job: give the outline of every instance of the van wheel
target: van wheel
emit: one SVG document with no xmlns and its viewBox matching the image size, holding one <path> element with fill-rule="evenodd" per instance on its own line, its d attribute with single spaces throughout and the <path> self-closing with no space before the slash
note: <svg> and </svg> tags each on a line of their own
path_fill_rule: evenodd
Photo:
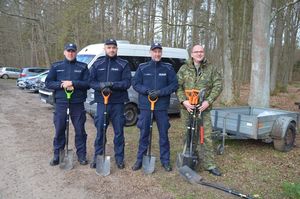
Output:
<svg viewBox="0 0 300 199">
<path fill-rule="evenodd" d="M 284 137 L 281 139 L 273 139 L 274 148 L 277 150 L 284 152 L 288 152 L 289 151 L 293 148 L 295 141 L 296 135 L 296 131 L 295 126 L 291 123 L 290 122 L 286 130 Z"/>
<path fill-rule="evenodd" d="M 9 76 L 5 74 L 5 75 L 2 76 L 3 79 L 8 79 L 9 77 Z"/>
<path fill-rule="evenodd" d="M 127 104 L 126 103 L 124 112 L 126 121 L 125 126 L 131 126 L 136 124 L 138 117 L 138 109 L 136 105 L 132 104 Z"/>
</svg>

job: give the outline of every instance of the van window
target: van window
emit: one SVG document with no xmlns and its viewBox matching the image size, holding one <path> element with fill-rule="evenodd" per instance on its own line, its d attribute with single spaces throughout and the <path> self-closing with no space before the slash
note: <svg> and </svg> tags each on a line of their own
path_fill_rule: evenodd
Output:
<svg viewBox="0 0 300 199">
<path fill-rule="evenodd" d="M 80 54 L 82 55 L 77 55 L 76 59 L 78 60 L 76 61 L 82 62 L 88 64 L 90 63 L 95 56 L 96 55 L 90 55 L 84 54 L 86 55 Z"/>
</svg>

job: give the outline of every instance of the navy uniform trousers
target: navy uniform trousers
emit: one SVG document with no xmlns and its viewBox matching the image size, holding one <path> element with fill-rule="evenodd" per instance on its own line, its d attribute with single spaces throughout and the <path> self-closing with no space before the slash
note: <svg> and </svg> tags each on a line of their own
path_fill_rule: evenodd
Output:
<svg viewBox="0 0 300 199">
<path fill-rule="evenodd" d="M 86 114 L 83 103 L 73 103 L 75 104 L 70 104 L 70 118 L 74 127 L 75 131 L 75 140 L 76 152 L 79 160 L 85 159 L 86 157 L 86 144 L 87 136 L 84 125 L 85 125 L 86 119 Z M 66 140 L 65 133 L 66 129 L 67 107 L 67 103 L 56 103 L 55 106 L 54 118 L 55 132 L 56 130 L 55 135 L 53 143 L 54 149 L 54 158 L 58 160 L 59 154 L 59 150 L 64 148 Z"/>
<path fill-rule="evenodd" d="M 124 131 L 123 129 L 125 124 L 124 107 L 124 103 L 117 103 L 113 104 L 108 104 L 107 107 L 108 118 L 106 127 L 108 127 L 109 121 L 111 119 L 114 131 L 114 141 L 113 139 L 114 145 L 115 159 L 117 163 L 120 163 L 124 161 L 124 148 L 125 144 Z M 97 111 L 95 119 L 95 126 L 97 130 L 97 135 L 94 143 L 95 151 L 94 161 L 96 161 L 96 156 L 98 155 L 102 155 L 103 153 L 103 131 L 104 117 L 105 105 L 101 103 L 97 103 Z"/>
<path fill-rule="evenodd" d="M 156 120 L 157 125 L 159 133 L 160 158 L 160 160 L 162 164 L 166 164 L 170 162 L 170 145 L 168 135 L 168 130 L 170 127 L 170 125 L 167 110 L 154 110 L 154 114 L 153 115 Z M 149 143 L 150 124 L 151 122 L 151 111 L 149 110 L 142 110 L 141 108 L 137 126 L 140 130 L 139 149 L 138 147 L 137 157 L 137 161 L 142 162 L 143 155 L 146 155 Z"/>
</svg>

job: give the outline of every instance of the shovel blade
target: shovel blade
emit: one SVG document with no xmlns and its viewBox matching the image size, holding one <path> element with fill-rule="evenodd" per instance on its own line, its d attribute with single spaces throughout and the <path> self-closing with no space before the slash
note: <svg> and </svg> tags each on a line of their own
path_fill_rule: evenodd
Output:
<svg viewBox="0 0 300 199">
<path fill-rule="evenodd" d="M 70 170 L 73 169 L 74 165 L 73 167 L 73 154 L 74 154 L 72 149 L 67 150 L 69 151 L 63 150 L 60 151 L 59 165 L 60 169 L 66 170 Z"/>
<path fill-rule="evenodd" d="M 186 165 L 187 166 L 191 168 L 191 169 L 195 169 L 198 162 L 198 157 L 196 156 L 192 156 L 188 154 L 178 153 L 176 163 L 177 168 L 180 168 Z"/>
<path fill-rule="evenodd" d="M 144 157 L 143 155 L 142 166 L 145 174 L 149 174 L 153 173 L 155 169 L 155 165 L 156 157 L 149 155 L 145 155 Z"/>
<path fill-rule="evenodd" d="M 65 151 L 66 150 L 62 149 L 59 151 L 59 162 L 60 166 L 64 161 L 65 155 Z"/>
<path fill-rule="evenodd" d="M 110 173 L 110 156 L 97 155 L 96 162 L 96 174 L 99 175 L 104 176 L 108 176 Z"/>
<path fill-rule="evenodd" d="M 203 178 L 194 171 L 186 165 L 184 166 L 179 168 L 179 172 L 182 177 L 190 183 L 193 184 L 199 184 Z"/>
</svg>

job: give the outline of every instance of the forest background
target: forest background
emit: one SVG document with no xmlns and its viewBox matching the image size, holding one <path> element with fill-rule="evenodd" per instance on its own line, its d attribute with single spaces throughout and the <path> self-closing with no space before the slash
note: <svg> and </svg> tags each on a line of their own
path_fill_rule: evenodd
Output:
<svg viewBox="0 0 300 199">
<path fill-rule="evenodd" d="M 91 0 L 0 0 L 0 65 L 21 67 L 30 66 L 41 66 L 50 67 L 51 63 L 63 58 L 63 47 L 66 42 L 75 42 L 79 49 L 93 43 L 101 43 L 108 38 L 114 38 L 118 40 L 127 40 L 131 43 L 149 45 L 153 42 L 161 42 L 163 46 L 189 49 L 195 44 L 201 44 L 205 47 L 207 56 L 212 63 L 218 65 L 223 73 L 224 81 L 224 89 L 220 100 L 225 104 L 231 104 L 237 102 L 240 96 L 241 86 L 246 84 L 250 85 L 249 105 L 269 106 L 270 96 L 279 92 L 286 92 L 288 84 L 292 81 L 300 81 L 300 35 L 299 31 L 300 21 L 300 0 L 181 0 Z"/>
</svg>

